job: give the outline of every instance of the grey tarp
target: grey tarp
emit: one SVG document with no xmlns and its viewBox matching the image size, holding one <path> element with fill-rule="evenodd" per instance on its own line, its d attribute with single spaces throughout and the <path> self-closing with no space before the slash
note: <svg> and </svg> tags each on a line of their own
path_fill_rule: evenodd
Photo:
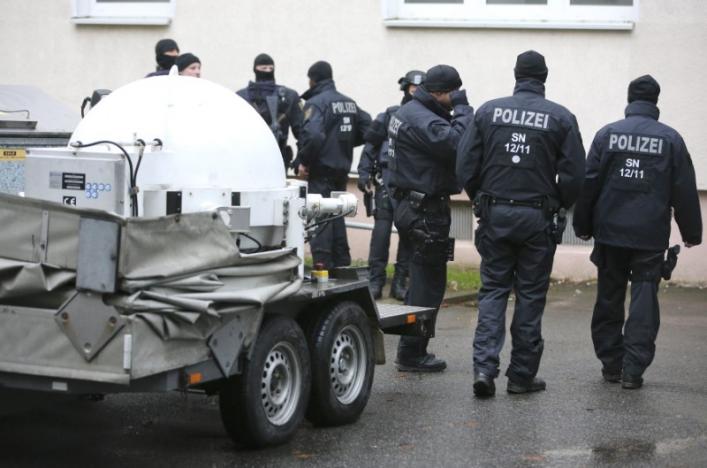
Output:
<svg viewBox="0 0 707 468">
<path fill-rule="evenodd" d="M 238 313 L 258 316 L 247 338 L 252 338 L 264 305 L 269 302 L 283 299 L 297 291 L 302 284 L 296 270 L 301 260 L 291 250 L 285 249 L 247 255 L 240 252 L 227 228 L 215 213 L 194 213 L 149 219 L 137 218 L 124 218 L 99 211 L 73 208 L 58 204 L 0 194 L 0 224 L 4 233 L 0 245 L 0 304 L 31 308 L 57 310 L 66 299 L 74 294 L 78 252 L 79 222 L 84 217 L 114 222 L 121 226 L 118 291 L 114 294 L 105 294 L 102 299 L 129 319 L 146 323 L 160 341 L 204 340 L 227 319 L 227 314 Z M 11 321 L 6 320 L 0 332 L 0 340 L 12 340 Z M 140 343 L 133 343 L 134 355 L 140 355 Z M 159 356 L 149 356 L 159 362 Z M 165 370 L 153 364 L 155 370 Z"/>
</svg>

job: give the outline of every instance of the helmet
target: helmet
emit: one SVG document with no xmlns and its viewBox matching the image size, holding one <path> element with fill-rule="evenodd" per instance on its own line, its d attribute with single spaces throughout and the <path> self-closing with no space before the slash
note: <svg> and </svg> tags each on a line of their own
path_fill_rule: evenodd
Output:
<svg viewBox="0 0 707 468">
<path fill-rule="evenodd" d="M 411 85 L 419 86 L 423 83 L 426 77 L 426 73 L 422 71 L 418 70 L 413 70 L 406 73 L 404 77 L 401 77 L 398 81 L 401 90 L 405 91 L 408 86 Z"/>
</svg>

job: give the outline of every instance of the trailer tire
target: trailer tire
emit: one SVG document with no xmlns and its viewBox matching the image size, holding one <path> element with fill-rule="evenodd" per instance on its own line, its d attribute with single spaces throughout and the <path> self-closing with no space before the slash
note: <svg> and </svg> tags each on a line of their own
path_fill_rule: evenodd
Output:
<svg viewBox="0 0 707 468">
<path fill-rule="evenodd" d="M 359 418 L 369 399 L 374 374 L 375 362 L 373 342 L 369 320 L 359 304 L 349 301 L 336 304 L 331 308 L 323 310 L 308 328 L 308 340 L 312 365 L 312 383 L 311 394 L 307 411 L 307 417 L 315 426 L 334 426 L 352 423 Z"/>
<path fill-rule="evenodd" d="M 220 412 L 225 429 L 234 442 L 244 445 L 249 448 L 258 448 L 281 444 L 290 440 L 303 420 L 309 395 L 311 378 L 309 353 L 304 333 L 294 320 L 280 316 L 273 316 L 265 319 L 255 344 L 251 359 L 245 362 L 242 374 L 230 378 L 222 388 L 219 398 Z"/>
</svg>

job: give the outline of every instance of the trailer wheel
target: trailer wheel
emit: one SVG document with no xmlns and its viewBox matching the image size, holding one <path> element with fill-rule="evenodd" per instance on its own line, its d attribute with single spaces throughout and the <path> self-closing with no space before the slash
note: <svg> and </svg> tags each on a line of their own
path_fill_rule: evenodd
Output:
<svg viewBox="0 0 707 468">
<path fill-rule="evenodd" d="M 309 329 L 309 343 L 312 362 L 312 388 L 306 417 L 314 424 L 320 426 L 333 426 L 351 423 L 357 420 L 368 402 L 374 374 L 374 351 L 369 320 L 360 305 L 354 302 L 342 302 L 322 312 Z"/>
<path fill-rule="evenodd" d="M 219 403 L 222 420 L 228 435 L 236 442 L 252 448 L 281 444 L 291 439 L 304 417 L 310 389 L 310 359 L 304 334 L 295 321 L 289 318 L 277 316 L 266 319 L 257 338 L 251 359 L 246 362 L 242 374 L 229 379 L 220 392 Z"/>
</svg>

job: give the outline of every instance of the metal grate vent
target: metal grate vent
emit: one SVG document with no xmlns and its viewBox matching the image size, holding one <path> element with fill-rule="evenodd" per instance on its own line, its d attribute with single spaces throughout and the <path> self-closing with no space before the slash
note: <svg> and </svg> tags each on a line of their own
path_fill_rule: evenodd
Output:
<svg viewBox="0 0 707 468">
<path fill-rule="evenodd" d="M 469 202 L 452 202 L 451 207 L 451 212 L 452 220 L 450 232 L 450 236 L 460 240 L 472 240 L 475 224 L 472 207 Z M 593 246 L 593 240 L 584 241 L 575 236 L 572 226 L 573 218 L 573 208 L 567 213 L 567 226 L 563 235 L 563 240 L 562 245 L 589 246 Z"/>
<path fill-rule="evenodd" d="M 458 240 L 473 240 L 473 235 L 474 223 L 472 205 L 468 202 L 451 202 L 451 221 L 450 236 Z"/>
</svg>

